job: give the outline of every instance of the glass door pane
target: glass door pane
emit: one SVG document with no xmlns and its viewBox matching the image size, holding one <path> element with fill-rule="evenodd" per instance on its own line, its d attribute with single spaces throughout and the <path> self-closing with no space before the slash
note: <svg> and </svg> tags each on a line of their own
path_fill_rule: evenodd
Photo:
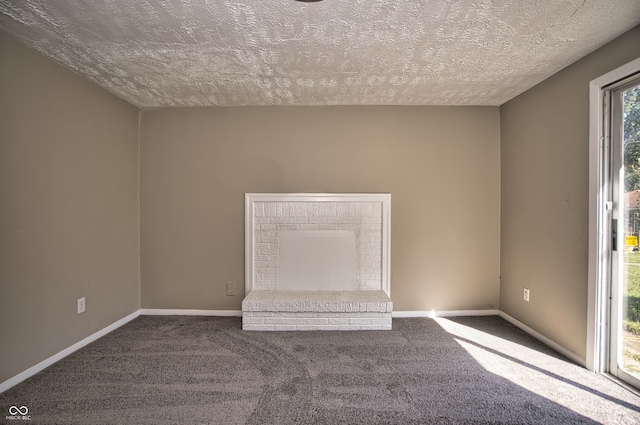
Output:
<svg viewBox="0 0 640 425">
<path fill-rule="evenodd" d="M 621 166 L 616 167 L 616 158 L 612 169 L 622 171 L 614 177 L 615 200 L 618 206 L 615 251 L 613 256 L 615 268 L 611 291 L 612 298 L 611 313 L 611 372 L 620 378 L 636 386 L 640 385 L 640 246 L 639 242 L 640 232 L 640 87 L 638 80 L 613 91 L 611 100 L 612 110 L 611 135 L 615 150 L 622 153 L 622 158 L 618 157 Z"/>
</svg>

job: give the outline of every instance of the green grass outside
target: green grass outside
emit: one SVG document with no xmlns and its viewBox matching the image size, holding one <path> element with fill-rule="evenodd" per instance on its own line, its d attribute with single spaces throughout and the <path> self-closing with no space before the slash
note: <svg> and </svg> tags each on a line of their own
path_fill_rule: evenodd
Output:
<svg viewBox="0 0 640 425">
<path fill-rule="evenodd" d="M 625 263 L 629 263 L 640 264 L 640 252 L 632 252 L 628 253 L 625 253 Z"/>
<path fill-rule="evenodd" d="M 629 333 L 623 337 L 622 366 L 624 370 L 640 378 L 640 352 L 635 341 L 640 335 L 640 252 L 624 253 L 624 276 L 623 289 L 624 293 L 623 308 L 623 327 Z"/>
<path fill-rule="evenodd" d="M 624 322 L 625 328 L 629 331 L 640 335 L 640 252 L 624 253 L 625 267 L 625 278 L 624 293 L 626 308 Z"/>
<path fill-rule="evenodd" d="M 634 264 L 634 266 L 630 266 L 626 267 L 628 271 L 627 286 L 627 292 L 625 295 L 632 297 L 636 297 L 640 298 L 640 253 L 636 252 L 632 253 L 625 253 L 625 264 Z M 636 263 L 639 266 L 635 266 Z"/>
</svg>

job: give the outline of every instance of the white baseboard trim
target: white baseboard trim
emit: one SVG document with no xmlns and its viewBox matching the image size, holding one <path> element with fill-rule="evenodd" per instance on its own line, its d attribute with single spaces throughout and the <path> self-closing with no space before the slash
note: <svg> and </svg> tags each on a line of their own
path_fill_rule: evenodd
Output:
<svg viewBox="0 0 640 425">
<path fill-rule="evenodd" d="M 233 317 L 242 317 L 242 310 L 207 310 L 185 309 L 140 309 L 140 315 L 153 315 L 174 316 L 178 315 L 187 316 L 210 316 Z"/>
<path fill-rule="evenodd" d="M 578 365 L 586 368 L 586 360 L 552 340 L 532 329 L 511 316 L 499 310 L 499 316 L 545 344 L 569 359 Z"/>
<path fill-rule="evenodd" d="M 25 380 L 62 359 L 76 351 L 138 317 L 140 313 L 138 310 L 102 329 L 46 359 L 29 368 L 15 376 L 1 383 L 0 384 L 0 393 L 5 391 Z"/>
<path fill-rule="evenodd" d="M 415 318 L 428 317 L 430 318 L 443 317 L 478 316 L 485 316 L 498 315 L 500 310 L 490 309 L 484 310 L 449 310 L 437 311 L 433 310 L 429 311 L 392 311 L 392 318 Z"/>
</svg>

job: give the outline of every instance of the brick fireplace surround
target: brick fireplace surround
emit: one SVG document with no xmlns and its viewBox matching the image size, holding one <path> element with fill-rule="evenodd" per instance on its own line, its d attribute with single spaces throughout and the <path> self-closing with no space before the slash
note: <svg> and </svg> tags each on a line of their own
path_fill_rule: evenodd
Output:
<svg viewBox="0 0 640 425">
<path fill-rule="evenodd" d="M 330 330 L 391 329 L 392 303 L 390 299 L 389 265 L 390 261 L 390 194 L 245 194 L 245 295 L 243 302 L 243 330 Z"/>
</svg>

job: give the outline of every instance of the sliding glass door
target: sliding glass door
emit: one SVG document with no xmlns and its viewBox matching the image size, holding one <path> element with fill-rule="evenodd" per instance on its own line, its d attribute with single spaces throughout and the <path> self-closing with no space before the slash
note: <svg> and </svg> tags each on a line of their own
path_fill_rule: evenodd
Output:
<svg viewBox="0 0 640 425">
<path fill-rule="evenodd" d="M 606 124 L 610 141 L 611 187 L 612 194 L 611 213 L 611 281 L 608 289 L 610 302 L 609 308 L 610 316 L 609 324 L 608 365 L 610 373 L 640 389 L 640 187 L 640 77 L 636 76 L 617 83 L 607 91 Z"/>
</svg>

